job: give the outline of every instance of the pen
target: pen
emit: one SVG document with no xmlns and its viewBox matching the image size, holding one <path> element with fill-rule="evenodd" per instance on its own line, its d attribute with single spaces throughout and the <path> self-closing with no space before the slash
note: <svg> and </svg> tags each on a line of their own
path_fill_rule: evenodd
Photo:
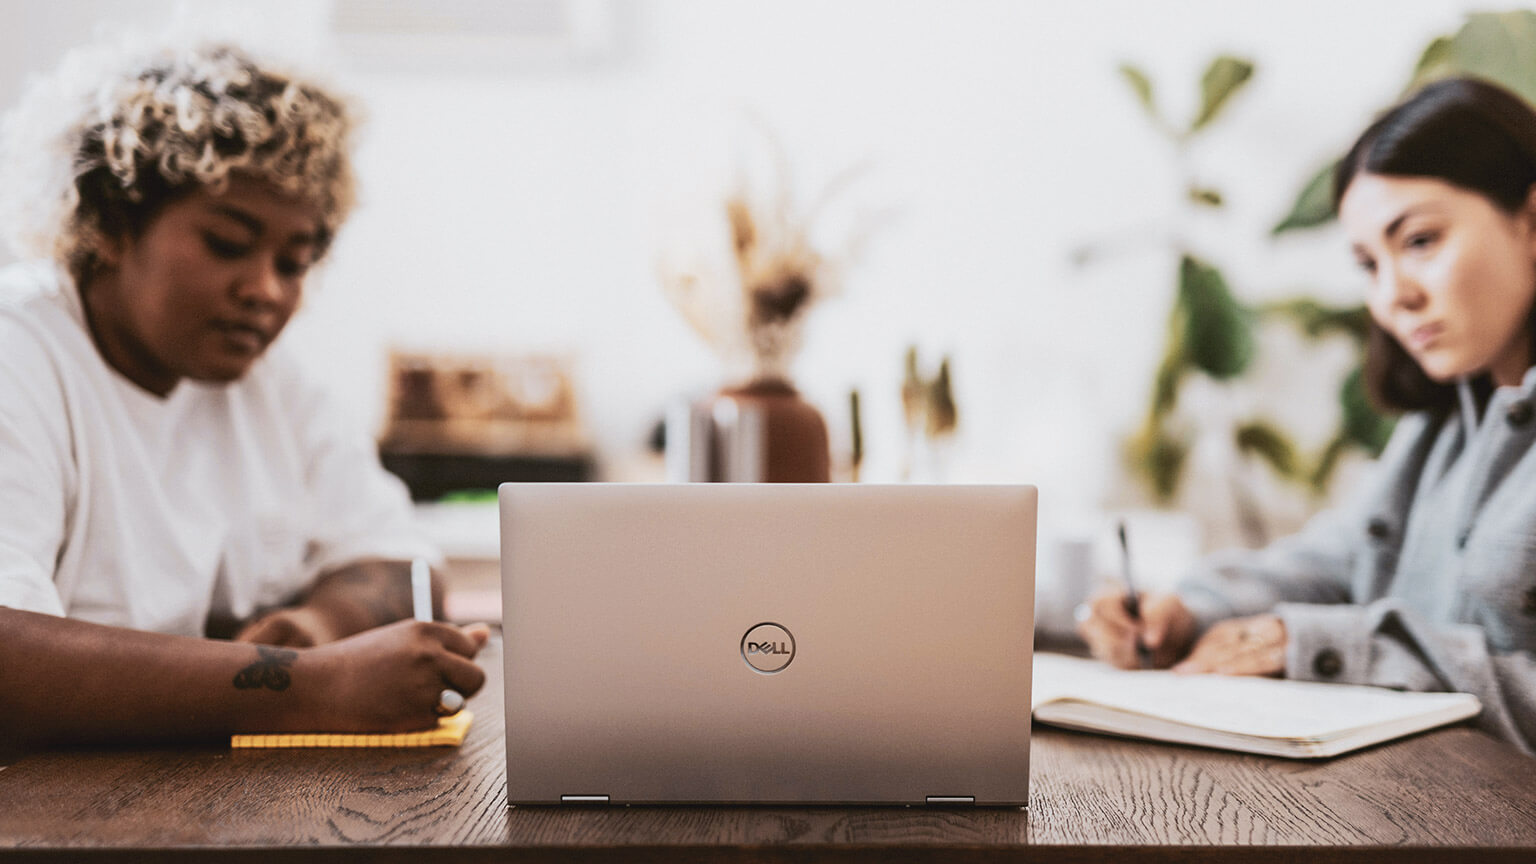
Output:
<svg viewBox="0 0 1536 864">
<path fill-rule="evenodd" d="M 432 609 L 430 585 L 430 569 L 426 560 L 422 558 L 417 558 L 412 561 L 411 568 L 411 583 L 413 614 L 417 621 L 430 622 L 434 620 Z"/>
<path fill-rule="evenodd" d="M 1125 521 L 1121 519 L 1118 526 L 1119 541 L 1122 553 L 1122 573 L 1126 591 L 1123 607 L 1131 618 L 1139 624 L 1142 620 L 1139 605 L 1139 595 L 1133 582 Z M 1154 667 L 1151 653 L 1138 633 L 1134 640 L 1138 661 L 1141 668 L 1148 669 Z"/>
</svg>

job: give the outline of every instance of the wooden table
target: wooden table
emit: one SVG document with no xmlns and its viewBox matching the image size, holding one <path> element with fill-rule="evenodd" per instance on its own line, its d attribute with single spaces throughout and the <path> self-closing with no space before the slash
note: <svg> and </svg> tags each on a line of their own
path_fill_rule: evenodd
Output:
<svg viewBox="0 0 1536 864">
<path fill-rule="evenodd" d="M 481 655 L 488 672 L 488 687 L 469 704 L 478 717 L 462 749 L 255 751 L 216 749 L 130 749 L 36 753 L 0 770 L 0 861 L 408 861 L 1004 861 L 1419 861 L 1536 862 L 1536 762 L 1470 728 L 1449 728 L 1321 763 L 1299 762 L 1069 733 L 1036 727 L 1029 810 L 825 808 L 506 808 L 499 644 Z"/>
</svg>

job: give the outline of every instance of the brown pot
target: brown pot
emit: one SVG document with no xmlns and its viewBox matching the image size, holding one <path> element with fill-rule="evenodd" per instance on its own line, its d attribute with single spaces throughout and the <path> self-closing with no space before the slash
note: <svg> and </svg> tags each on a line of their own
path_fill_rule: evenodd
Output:
<svg viewBox="0 0 1536 864">
<path fill-rule="evenodd" d="M 716 395 L 716 407 L 729 401 L 735 414 L 759 417 L 758 446 L 761 450 L 757 467 L 761 482 L 792 482 L 799 483 L 830 482 L 830 457 L 828 433 L 822 417 L 816 408 L 804 400 L 790 384 L 780 379 L 763 379 L 741 386 L 724 388 Z M 724 470 L 717 463 L 715 477 L 725 476 Z"/>
</svg>

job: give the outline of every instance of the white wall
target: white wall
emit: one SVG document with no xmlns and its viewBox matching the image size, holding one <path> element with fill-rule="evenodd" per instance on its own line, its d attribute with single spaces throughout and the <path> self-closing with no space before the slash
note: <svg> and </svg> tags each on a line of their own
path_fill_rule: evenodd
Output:
<svg viewBox="0 0 1536 864">
<path fill-rule="evenodd" d="M 1332 231 L 1271 242 L 1266 236 L 1306 177 L 1398 93 L 1426 41 L 1454 29 L 1473 2 L 1158 0 L 895 2 L 888 0 L 654 0 L 620 4 L 628 30 L 613 58 L 589 68 L 485 76 L 352 73 L 329 47 L 325 2 L 200 3 L 182 17 L 228 25 L 333 66 L 371 113 L 358 156 L 364 199 L 290 337 L 334 383 L 357 414 L 376 424 L 383 411 L 382 361 L 387 346 L 555 349 L 577 354 L 585 415 L 608 466 L 623 465 L 670 397 L 717 383 L 721 368 L 665 302 L 654 278 L 657 255 L 726 188 L 738 153 L 753 141 L 748 116 L 761 116 L 790 150 L 798 193 L 807 195 L 846 166 L 867 159 L 871 167 L 845 201 L 894 214 L 836 300 L 815 311 L 797 370 L 799 383 L 841 432 L 848 387 L 865 393 L 868 479 L 894 479 L 900 462 L 898 383 L 904 346 L 916 341 L 930 359 L 952 352 L 963 427 L 954 478 L 1038 481 L 1054 500 L 1085 504 L 1114 495 L 1113 444 L 1141 413 L 1172 293 L 1173 258 L 1156 242 L 1086 272 L 1067 265 L 1067 250 L 1087 239 L 1167 224 L 1180 198 L 1167 153 L 1114 71 L 1126 59 L 1150 71 L 1166 109 L 1177 118 L 1192 113 L 1204 64 L 1217 52 L 1236 52 L 1257 62 L 1255 81 L 1190 156 L 1204 178 L 1226 191 L 1229 210 L 1187 226 L 1193 240 L 1250 300 L 1306 288 L 1347 300 L 1357 282 Z M 65 47 L 89 37 L 93 26 L 153 28 L 177 6 L 169 0 L 10 2 L 0 7 L 0 99 L 13 101 L 23 73 L 49 68 Z M 1332 395 L 1300 385 L 1298 424 L 1319 432 L 1330 420 Z"/>
</svg>

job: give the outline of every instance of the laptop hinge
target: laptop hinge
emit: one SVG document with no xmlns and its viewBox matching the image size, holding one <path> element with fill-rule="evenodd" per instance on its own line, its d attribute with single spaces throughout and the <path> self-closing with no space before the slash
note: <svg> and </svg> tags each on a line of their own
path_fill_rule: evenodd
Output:
<svg viewBox="0 0 1536 864">
<path fill-rule="evenodd" d="M 927 796 L 926 801 L 927 805 L 975 805 L 975 800 L 974 796 Z"/>
<path fill-rule="evenodd" d="M 562 803 L 609 803 L 609 796 L 605 795 L 562 795 L 561 798 Z"/>
</svg>

